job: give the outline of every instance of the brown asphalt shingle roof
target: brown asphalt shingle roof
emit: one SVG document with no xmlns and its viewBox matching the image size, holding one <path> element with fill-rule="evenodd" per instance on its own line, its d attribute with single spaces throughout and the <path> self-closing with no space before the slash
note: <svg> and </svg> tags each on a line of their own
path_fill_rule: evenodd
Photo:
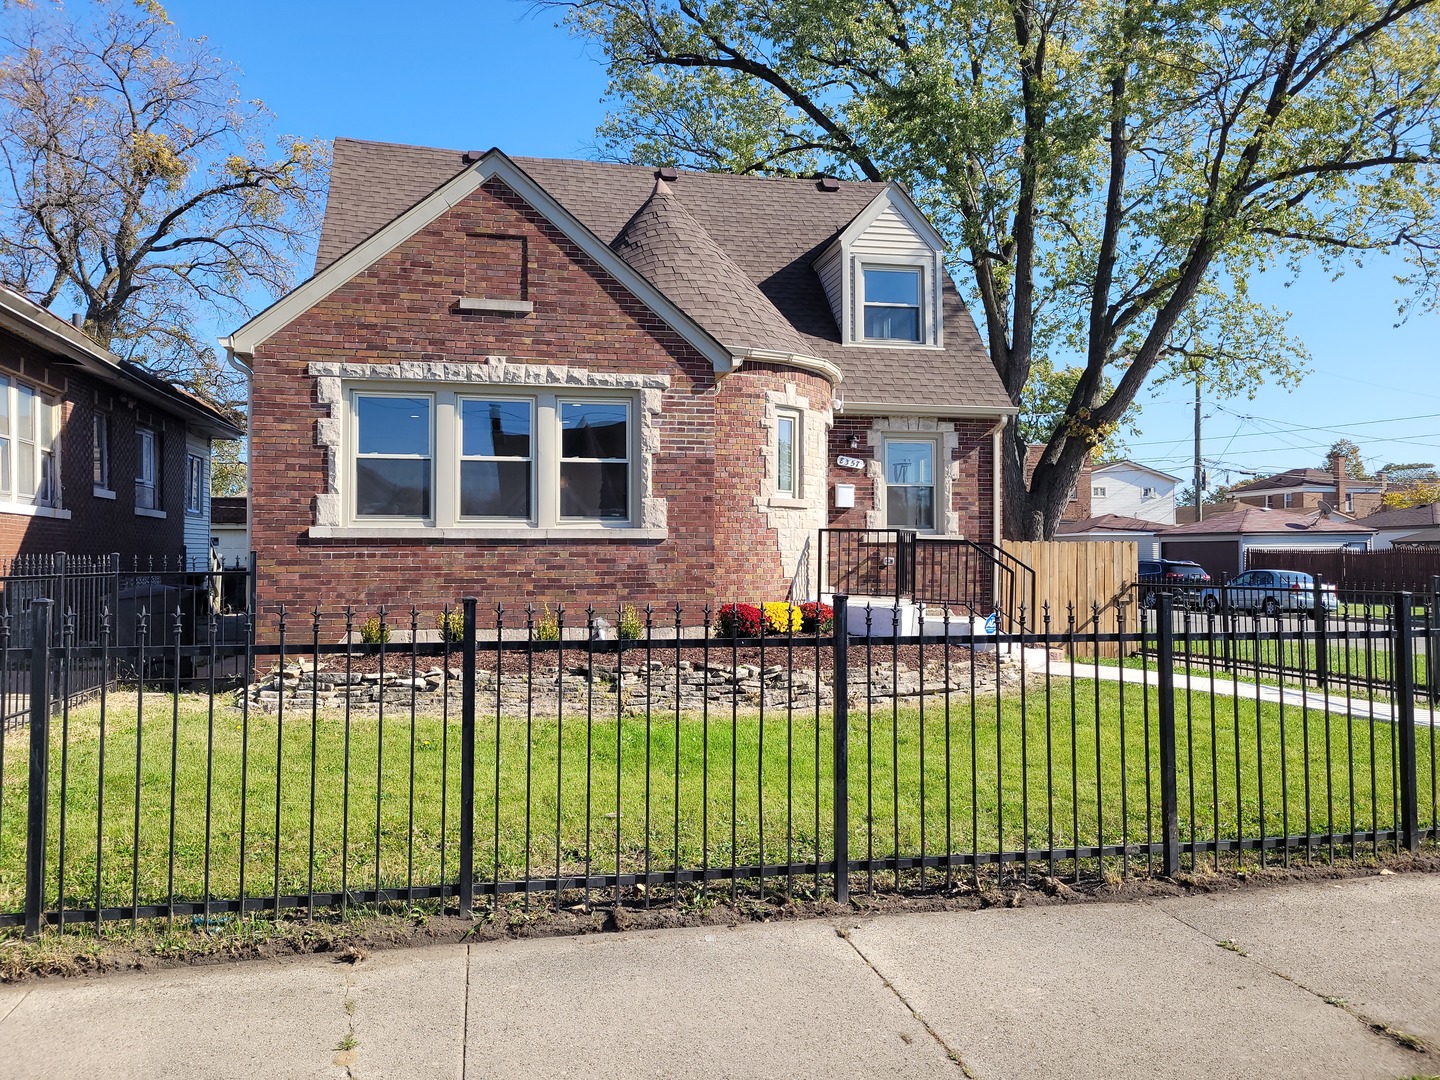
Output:
<svg viewBox="0 0 1440 1080">
<path fill-rule="evenodd" d="M 882 184 L 840 181 L 837 191 L 821 192 L 814 180 L 681 172 L 668 197 L 689 216 L 681 234 L 665 241 L 688 251 L 700 242 L 695 227 L 721 250 L 790 327 L 800 352 L 830 360 L 844 371 L 847 401 L 1007 409 L 1011 406 L 971 318 L 948 276 L 943 283 L 944 349 L 845 346 L 812 261 L 884 189 Z M 461 152 L 340 138 L 335 141 L 329 195 L 315 269 L 320 270 L 450 180 L 464 168 Z M 625 229 L 656 192 L 655 171 L 649 167 L 596 162 L 519 157 L 512 160 L 604 243 L 615 247 Z M 718 312 L 691 309 L 696 299 L 677 296 L 652 278 L 657 287 L 708 330 Z M 751 311 L 743 321 L 753 330 L 759 317 Z M 753 343 L 763 347 L 790 348 L 781 344 Z M 727 287 L 740 288 L 732 276 Z"/>
<path fill-rule="evenodd" d="M 1121 515 L 1106 514 L 1068 522 L 1061 522 L 1056 529 L 1057 533 L 1068 534 L 1101 531 L 1109 532 L 1124 531 L 1157 533 L 1170 531 L 1171 526 L 1153 521 Z"/>
<path fill-rule="evenodd" d="M 1362 524 L 1378 529 L 1407 528 L 1419 529 L 1424 527 L 1440 525 L 1440 502 L 1414 507 L 1378 512 L 1360 519 Z"/>
<path fill-rule="evenodd" d="M 1247 507 L 1233 512 L 1205 517 L 1203 521 L 1180 525 L 1166 531 L 1166 539 L 1192 535 L 1217 534 L 1256 534 L 1323 533 L 1327 532 L 1361 534 L 1372 532 L 1371 528 L 1357 522 L 1330 519 L 1315 514 L 1254 507 Z"/>
<path fill-rule="evenodd" d="M 1334 486 L 1335 480 L 1334 474 L 1329 469 L 1303 468 L 1296 468 L 1241 484 L 1229 489 L 1234 493 L 1242 493 L 1253 490 L 1265 490 L 1278 488 L 1312 486 Z M 1380 482 L 1370 477 L 1347 477 L 1347 485 L 1374 485 Z"/>
</svg>

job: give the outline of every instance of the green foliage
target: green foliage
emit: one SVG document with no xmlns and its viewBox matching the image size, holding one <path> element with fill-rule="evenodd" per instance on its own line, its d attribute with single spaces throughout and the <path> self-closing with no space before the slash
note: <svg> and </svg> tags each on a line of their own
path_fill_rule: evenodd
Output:
<svg viewBox="0 0 1440 1080">
<path fill-rule="evenodd" d="M 1433 134 L 1440 121 L 1440 7 L 1430 2 L 1388 7 L 1373 0 L 1321 0 L 1304 8 L 1250 2 L 1077 5 L 1048 0 L 1018 5 L 992 0 L 540 0 L 606 52 L 614 110 L 599 132 L 603 155 L 740 172 L 831 174 L 904 183 L 949 241 L 949 264 L 985 335 L 993 366 L 1023 413 L 1004 461 L 1009 524 L 1031 539 L 1049 534 L 1084 462 L 1098 446 L 1110 450 L 1143 386 L 1199 380 L 1208 399 L 1251 393 L 1265 379 L 1291 386 L 1305 371 L 1307 351 L 1287 330 L 1288 313 L 1253 301 L 1249 284 L 1260 275 L 1296 277 L 1303 264 L 1337 276 L 1373 252 L 1401 254 L 1413 269 L 1399 280 L 1399 312 L 1434 306 L 1440 291 L 1440 180 Z M 1027 486 L 1023 471 L 1025 439 L 1044 439 L 1050 450 Z"/>
<path fill-rule="evenodd" d="M 1333 459 L 1337 454 L 1342 458 L 1346 475 L 1353 478 L 1364 478 L 1368 476 L 1359 446 L 1351 440 L 1342 438 L 1334 443 L 1326 453 L 1325 458 L 1320 467 L 1329 470 Z"/>
<path fill-rule="evenodd" d="M 437 617 L 437 626 L 441 632 L 442 640 L 453 644 L 463 643 L 464 638 L 464 611 L 456 609 L 447 613 L 443 612 Z"/>
<path fill-rule="evenodd" d="M 620 640 L 638 640 L 644 636 L 645 628 L 645 622 L 633 604 L 626 603 L 620 610 L 617 631 Z"/>
<path fill-rule="evenodd" d="M 561 633 L 558 614 L 552 612 L 547 603 L 543 608 L 541 615 L 534 623 L 533 632 L 534 640 L 544 642 L 559 641 Z"/>
<path fill-rule="evenodd" d="M 225 440 L 212 443 L 211 470 L 211 497 L 226 497 L 245 496 L 248 492 L 248 465 L 244 458 L 245 444 L 240 440 Z"/>
<path fill-rule="evenodd" d="M 378 616 L 372 616 L 362 624 L 360 632 L 361 643 L 369 645 L 388 643 L 390 639 L 390 629 L 388 625 L 384 624 Z"/>
</svg>

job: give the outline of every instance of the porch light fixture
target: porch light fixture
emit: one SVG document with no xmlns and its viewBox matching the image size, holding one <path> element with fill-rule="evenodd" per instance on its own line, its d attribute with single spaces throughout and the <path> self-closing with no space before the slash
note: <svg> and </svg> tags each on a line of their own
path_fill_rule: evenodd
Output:
<svg viewBox="0 0 1440 1080">
<path fill-rule="evenodd" d="M 858 435 L 852 434 L 849 441 L 849 448 L 853 450 L 859 449 L 860 444 Z"/>
</svg>

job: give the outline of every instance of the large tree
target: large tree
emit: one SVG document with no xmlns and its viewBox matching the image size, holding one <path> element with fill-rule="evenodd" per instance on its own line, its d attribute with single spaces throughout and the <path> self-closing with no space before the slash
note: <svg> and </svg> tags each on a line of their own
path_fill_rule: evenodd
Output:
<svg viewBox="0 0 1440 1080">
<path fill-rule="evenodd" d="M 73 304 L 94 340 L 223 404 L 234 404 L 237 389 L 204 336 L 218 318 L 231 318 L 290 286 L 313 237 L 327 173 L 328 147 L 321 141 L 271 136 L 271 117 L 260 102 L 241 99 L 232 69 L 206 40 L 184 38 L 156 2 L 100 0 L 66 9 L 57 4 L 6 13 L 0 55 L 0 279 L 47 307 Z"/>
<path fill-rule="evenodd" d="M 951 264 L 984 332 L 992 361 L 1012 400 L 1032 413 L 1011 430 L 1004 461 L 1007 531 L 1025 539 L 1050 536 L 1085 458 L 1115 432 L 1146 382 L 1199 379 L 1208 397 L 1251 391 L 1262 376 L 1291 382 L 1303 368 L 1304 349 L 1285 332 L 1285 315 L 1252 300 L 1249 286 L 1259 273 L 1295 274 L 1303 263 L 1336 273 L 1373 252 L 1399 252 L 1414 270 L 1401 281 L 1402 307 L 1436 300 L 1437 193 L 1435 133 L 1440 122 L 1437 0 L 893 0 L 538 0 L 606 50 L 615 110 L 599 133 L 602 153 L 628 159 L 748 172 L 831 172 L 906 183 L 951 240 Z M 1038 434 L 1047 445 L 1028 486 L 1024 478 L 1024 442 Z M 1030 385 L 1043 372 L 1053 386 Z"/>
</svg>

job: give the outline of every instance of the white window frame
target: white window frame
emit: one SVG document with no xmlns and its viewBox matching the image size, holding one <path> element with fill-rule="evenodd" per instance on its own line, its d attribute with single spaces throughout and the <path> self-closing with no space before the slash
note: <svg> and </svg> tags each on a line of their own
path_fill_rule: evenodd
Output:
<svg viewBox="0 0 1440 1080">
<path fill-rule="evenodd" d="M 186 514 L 190 516 L 203 516 L 205 501 L 204 492 L 206 473 L 206 460 L 204 456 L 187 451 L 185 507 Z"/>
<path fill-rule="evenodd" d="M 889 524 L 890 498 L 891 481 L 888 475 L 888 446 L 893 443 L 929 443 L 932 448 L 930 487 L 932 491 L 932 523 L 928 529 L 922 528 L 915 530 L 922 535 L 943 535 L 948 507 L 941 504 L 942 484 L 941 469 L 949 466 L 943 457 L 944 451 L 944 440 L 921 433 L 897 432 L 883 437 L 879 450 L 879 459 L 881 474 L 879 487 L 882 493 L 882 505 L 884 529 L 899 528 Z M 923 487 L 928 485 L 907 483 L 892 486 Z"/>
<path fill-rule="evenodd" d="M 775 465 L 774 474 L 774 495 L 779 498 L 799 500 L 804 498 L 803 470 L 804 462 L 804 414 L 799 408 L 777 407 L 775 411 L 775 437 L 773 449 Z M 790 424 L 791 478 L 789 487 L 782 486 L 781 479 L 781 432 L 786 423 Z"/>
<path fill-rule="evenodd" d="M 110 413 L 97 409 L 92 415 L 92 462 L 93 494 L 97 497 L 113 500 L 115 496 L 111 480 L 110 429 Z"/>
<path fill-rule="evenodd" d="M 346 495 L 346 502 L 350 519 L 358 523 L 407 523 L 434 524 L 439 495 L 436 472 L 440 452 L 437 446 L 438 418 L 438 405 L 435 394 L 386 386 L 378 388 L 357 387 L 348 395 L 349 417 L 347 448 L 347 464 L 350 481 Z M 355 481 L 358 470 L 359 450 L 359 415 L 358 402 L 362 398 L 426 399 L 429 403 L 429 420 L 427 451 L 426 455 L 402 454 L 374 454 L 365 456 L 379 460 L 428 460 L 430 464 L 429 477 L 430 513 L 422 516 L 382 515 L 359 515 L 357 506 L 358 488 Z"/>
<path fill-rule="evenodd" d="M 1345 497 L 1345 513 L 1354 513 L 1355 507 L 1355 497 L 1353 493 L 1347 493 Z"/>
<path fill-rule="evenodd" d="M 622 531 L 637 528 L 642 459 L 639 435 L 637 392 L 608 390 L 590 391 L 563 386 L 534 388 L 533 392 L 518 392 L 515 386 L 489 386 L 477 383 L 440 387 L 428 383 L 422 387 L 389 381 L 345 383 L 346 421 L 345 458 L 339 470 L 344 529 L 380 532 L 418 529 L 425 532 L 453 531 L 461 535 L 475 531 L 545 535 L 601 529 Z M 355 476 L 358 445 L 357 399 L 364 396 L 427 397 L 432 400 L 430 437 L 432 499 L 429 517 L 383 517 L 357 514 Z M 464 400 L 528 401 L 531 405 L 531 517 L 527 519 L 460 516 L 460 477 L 463 446 L 460 404 Z M 561 435 L 561 407 L 568 403 L 600 403 L 624 405 L 626 416 L 627 509 L 625 519 L 568 517 L 560 514 Z M 618 458 L 569 460 L 620 462 Z"/>
<path fill-rule="evenodd" d="M 140 516 L 164 517 L 163 500 L 160 433 L 153 428 L 138 424 L 135 430 L 136 445 L 135 478 L 135 513 Z M 149 506 L 142 505 L 142 491 L 150 491 Z"/>
<path fill-rule="evenodd" d="M 70 513 L 63 508 L 62 461 L 62 403 L 57 396 L 31 383 L 6 375 L 0 375 L 0 389 L 5 415 L 4 430 L 0 434 L 0 512 L 34 516 L 69 517 Z M 23 442 L 33 447 L 33 473 L 29 480 L 30 493 L 22 494 L 19 474 L 19 446 Z M 19 400 L 21 393 L 29 394 L 31 403 L 31 428 L 28 439 L 19 428 Z M 47 460 L 50 483 L 48 497 L 45 488 Z"/>
<path fill-rule="evenodd" d="M 855 262 L 856 330 L 856 341 L 868 345 L 912 348 L 931 345 L 933 341 L 930 323 L 930 313 L 927 299 L 931 269 L 929 262 L 918 260 L 913 261 L 861 258 Z M 866 334 L 865 315 L 867 304 L 865 293 L 865 275 L 868 270 L 909 272 L 918 275 L 918 337 L 913 339 L 871 337 Z M 871 306 L 908 309 L 910 305 L 878 303 Z"/>
<path fill-rule="evenodd" d="M 1152 500 L 1158 497 L 1157 489 L 1153 487 L 1142 487 L 1141 496 L 1142 500 Z"/>
<path fill-rule="evenodd" d="M 1283 507 L 1288 509 L 1293 507 L 1293 493 L 1287 492 L 1283 496 Z"/>
<path fill-rule="evenodd" d="M 1092 485 L 1092 498 L 1106 498 L 1106 488 L 1103 486 Z"/>
</svg>

